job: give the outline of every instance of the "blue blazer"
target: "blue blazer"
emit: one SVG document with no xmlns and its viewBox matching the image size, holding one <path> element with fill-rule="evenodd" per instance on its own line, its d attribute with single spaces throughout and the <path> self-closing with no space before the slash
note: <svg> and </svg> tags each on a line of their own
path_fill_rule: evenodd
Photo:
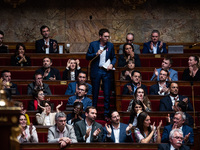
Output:
<svg viewBox="0 0 200 150">
<path fill-rule="evenodd" d="M 132 83 L 126 83 L 128 84 L 124 85 L 123 89 L 123 93 L 121 94 L 126 95 L 134 95 L 134 87 Z M 141 86 L 144 90 L 147 95 L 148 93 L 146 85 L 141 84 Z M 132 89 L 133 90 L 131 94 L 129 92 L 127 85 L 131 85 Z"/>
<path fill-rule="evenodd" d="M 86 57 L 87 60 L 91 60 L 95 57 L 97 52 L 100 48 L 100 41 L 93 41 L 95 42 L 91 42 L 87 52 Z M 114 66 L 116 62 L 116 58 L 113 44 L 109 42 L 107 42 L 106 47 L 107 45 L 106 56 L 106 62 L 109 58 L 111 60 L 111 64 Z M 95 78 L 97 74 L 99 69 L 99 64 L 100 58 L 99 55 L 96 59 L 95 58 L 91 64 L 91 69 L 90 73 L 92 74 L 90 74 L 91 78 Z"/>
<path fill-rule="evenodd" d="M 170 96 L 169 95 L 165 97 L 160 100 L 159 112 L 160 111 L 173 111 L 172 108 L 172 102 Z M 188 97 L 180 95 L 179 96 L 179 100 L 181 100 L 181 102 L 184 98 L 188 98 L 188 104 L 187 111 L 193 111 L 193 107 Z"/>
<path fill-rule="evenodd" d="M 125 123 L 120 123 L 120 128 L 119 139 L 119 143 L 129 142 L 133 142 L 132 134 L 128 135 L 126 135 L 126 129 L 128 125 L 124 124 Z M 102 142 L 115 142 L 115 139 L 112 125 L 111 126 L 110 124 L 112 131 L 111 137 L 107 137 L 107 131 L 105 126 L 103 129 L 103 137 Z"/>
<path fill-rule="evenodd" d="M 159 86 L 158 83 L 153 85 L 150 87 L 150 95 L 160 95 L 158 94 L 159 90 Z M 166 86 L 169 87 L 169 83 L 167 81 Z"/>
<path fill-rule="evenodd" d="M 146 43 L 144 43 L 143 48 L 142 54 L 143 52 L 144 54 L 147 53 L 153 53 L 149 51 L 150 49 L 150 45 L 151 41 L 150 41 Z M 157 54 L 166 53 L 167 53 L 166 44 L 167 43 L 163 43 L 162 49 L 163 49 L 162 53 L 159 48 L 160 42 L 161 41 L 158 41 L 157 50 Z"/>
<path fill-rule="evenodd" d="M 178 72 L 170 68 L 169 70 L 170 74 L 169 76 L 172 80 L 173 81 L 178 81 Z M 159 81 L 159 75 L 162 68 L 158 68 L 157 70 L 158 72 L 158 76 L 156 81 Z M 151 79 L 152 82 L 155 76 L 154 72 L 153 75 Z"/>
<path fill-rule="evenodd" d="M 82 98 L 83 108 L 84 112 L 85 110 L 88 106 L 92 106 L 92 100 L 89 98 L 85 96 L 83 100 Z M 67 105 L 73 105 L 75 100 L 78 99 L 78 96 L 71 96 L 71 98 L 70 96 L 66 105 L 67 108 Z"/>
<path fill-rule="evenodd" d="M 183 125 L 182 128 L 183 133 L 183 137 L 185 137 L 189 132 L 190 134 L 188 143 L 194 143 L 194 136 L 193 129 L 190 127 L 186 125 Z M 161 142 L 164 143 L 169 143 L 170 141 L 169 140 L 169 136 L 171 129 L 172 131 L 173 124 L 167 126 L 165 126 L 163 132 Z M 183 142 L 184 144 L 184 141 Z"/>
<path fill-rule="evenodd" d="M 65 93 L 65 95 L 74 95 L 76 91 L 76 84 L 78 84 L 78 82 L 71 82 L 70 84 L 69 82 L 67 89 Z M 88 90 L 87 95 L 92 95 L 92 86 L 90 84 L 86 83 L 88 86 Z"/>
<path fill-rule="evenodd" d="M 45 43 L 44 44 L 44 39 L 39 39 L 41 40 L 37 40 L 35 44 L 36 52 L 37 53 L 45 53 L 44 47 Z M 57 43 L 57 41 L 52 39 L 50 39 L 49 44 L 50 45 L 49 49 L 49 53 L 58 53 L 59 52 L 58 48 L 58 44 L 57 46 L 57 50 L 54 52 L 53 48 L 53 44 L 54 42 Z"/>
</svg>

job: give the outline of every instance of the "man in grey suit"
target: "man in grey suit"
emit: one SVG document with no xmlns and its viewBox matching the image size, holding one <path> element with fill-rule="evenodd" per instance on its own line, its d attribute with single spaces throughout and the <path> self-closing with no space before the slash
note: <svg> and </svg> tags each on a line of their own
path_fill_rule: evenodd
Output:
<svg viewBox="0 0 200 150">
<path fill-rule="evenodd" d="M 132 33 L 128 33 L 126 36 L 126 43 L 129 43 L 133 45 L 134 49 L 134 53 L 136 54 L 140 54 L 140 46 L 136 44 L 133 44 L 134 40 L 134 34 Z M 123 54 L 123 48 L 124 44 L 123 44 L 119 46 L 119 54 Z"/>
<path fill-rule="evenodd" d="M 102 125 L 96 122 L 95 121 L 95 120 L 97 116 L 97 111 L 95 107 L 91 106 L 89 106 L 85 111 L 85 116 L 86 116 L 85 120 L 77 121 L 74 127 L 78 142 L 84 142 L 88 143 L 95 142 L 100 142 L 102 141 L 103 129 Z"/>
<path fill-rule="evenodd" d="M 48 95 L 52 95 L 51 91 L 48 84 L 43 83 L 43 77 L 41 73 L 35 73 L 34 78 L 34 82 L 33 82 L 28 85 L 27 95 L 32 95 L 32 94 L 34 90 L 38 90 L 42 89 L 44 92 L 44 94 Z"/>
<path fill-rule="evenodd" d="M 68 145 L 69 144 L 73 143 L 77 143 L 77 139 L 75 134 L 73 126 L 71 125 L 66 124 L 66 116 L 64 112 L 58 112 L 55 117 L 56 124 L 53 126 L 49 128 L 48 133 L 48 140 L 47 138 L 48 143 L 59 143 L 61 148 L 62 148 Z"/>
</svg>

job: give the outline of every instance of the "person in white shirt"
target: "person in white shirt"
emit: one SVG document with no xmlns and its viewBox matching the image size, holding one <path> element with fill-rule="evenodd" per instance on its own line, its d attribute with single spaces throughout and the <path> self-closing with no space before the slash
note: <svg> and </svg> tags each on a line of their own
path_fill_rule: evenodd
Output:
<svg viewBox="0 0 200 150">
<path fill-rule="evenodd" d="M 103 130 L 103 141 L 106 142 L 122 143 L 127 142 L 133 142 L 132 133 L 131 135 L 132 124 L 127 125 L 123 123 L 120 122 L 120 116 L 118 112 L 116 111 L 111 111 L 110 116 L 109 115 L 111 124 L 109 125 L 105 124 L 105 126 Z"/>
</svg>

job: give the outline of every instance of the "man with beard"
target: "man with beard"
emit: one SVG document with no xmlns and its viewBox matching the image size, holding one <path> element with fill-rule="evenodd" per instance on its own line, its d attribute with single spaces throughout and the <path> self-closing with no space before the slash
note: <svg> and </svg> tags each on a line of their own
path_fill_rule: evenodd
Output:
<svg viewBox="0 0 200 150">
<path fill-rule="evenodd" d="M 85 112 L 85 116 L 86 116 L 85 120 L 82 120 L 76 123 L 74 127 L 78 142 L 84 142 L 88 143 L 95 142 L 101 142 L 102 140 L 102 134 L 103 129 L 102 125 L 96 122 L 95 120 L 97 116 L 97 111 L 95 107 L 91 106 L 90 106 L 86 108 Z"/>
<path fill-rule="evenodd" d="M 142 54 L 143 53 L 144 54 L 152 53 L 150 54 L 156 54 L 167 53 L 166 47 L 166 43 L 164 43 L 161 41 L 159 41 L 160 33 L 158 30 L 153 30 L 151 34 L 151 41 L 150 41 L 146 43 L 144 43 L 143 48 Z"/>
<path fill-rule="evenodd" d="M 159 76 L 161 69 L 168 70 L 169 74 L 169 78 L 166 80 L 171 81 L 178 81 L 178 72 L 172 69 L 171 66 L 173 63 L 172 59 L 170 58 L 172 57 L 164 57 L 163 62 L 162 60 L 161 68 L 156 69 L 155 67 L 154 71 L 153 76 L 152 75 L 151 81 L 159 81 Z"/>
<path fill-rule="evenodd" d="M 170 143 L 171 144 L 160 144 L 158 148 L 158 150 L 190 150 L 190 148 L 189 147 L 182 144 L 182 142 L 184 138 L 183 139 L 183 134 L 182 130 L 178 129 L 173 129 L 170 133 L 169 137 Z"/>
<path fill-rule="evenodd" d="M 47 57 L 44 57 L 43 60 L 43 67 L 37 70 L 36 69 L 36 73 L 38 73 L 42 74 L 43 78 L 43 80 L 53 80 L 51 81 L 56 80 L 61 80 L 60 74 L 58 69 L 50 67 L 52 66 L 52 62 L 51 58 Z"/>
<path fill-rule="evenodd" d="M 79 81 L 69 83 L 67 89 L 65 93 L 65 95 L 76 95 L 76 94 L 78 91 L 78 85 L 81 84 L 85 83 L 87 84 L 88 88 L 87 96 L 88 95 L 92 95 L 92 86 L 90 84 L 86 83 L 87 77 L 86 76 L 86 72 L 82 71 L 80 71 L 77 78 L 78 80 Z"/>
<path fill-rule="evenodd" d="M 170 142 L 169 137 L 170 131 L 174 129 L 178 129 L 182 130 L 183 134 L 183 143 L 194 143 L 194 138 L 193 129 L 190 127 L 184 124 L 186 119 L 186 117 L 184 113 L 180 111 L 179 111 L 175 113 L 173 120 L 173 124 L 166 126 L 164 128 L 161 141 L 163 143 L 168 143 Z"/>
<path fill-rule="evenodd" d="M 182 101 L 186 102 L 188 106 L 187 109 L 189 111 L 193 111 L 193 108 L 191 103 L 190 102 L 189 98 L 185 96 L 179 95 L 178 94 L 179 88 L 177 83 L 175 82 L 171 82 L 169 86 L 170 94 L 167 96 L 161 99 L 160 102 L 159 110 L 162 111 L 173 111 L 173 107 L 176 101 Z"/>
<path fill-rule="evenodd" d="M 169 84 L 169 83 L 165 81 L 167 80 L 169 76 L 169 72 L 167 70 L 161 69 L 159 76 L 159 82 L 158 80 L 157 84 L 152 85 L 150 88 L 150 95 L 168 95 L 169 93 L 169 88 L 168 90 Z"/>
<path fill-rule="evenodd" d="M 138 87 L 142 87 L 145 91 L 146 95 L 148 93 L 147 91 L 147 87 L 145 85 L 141 84 L 142 76 L 141 77 L 141 72 L 140 72 L 136 70 L 134 70 L 131 74 L 131 82 L 126 84 L 125 86 L 124 84 L 123 91 L 123 95 L 133 95 Z"/>
<path fill-rule="evenodd" d="M 76 102 L 82 102 L 83 104 L 83 110 L 85 111 L 88 106 L 92 106 L 92 100 L 86 96 L 88 89 L 88 85 L 87 87 L 86 83 L 83 83 L 78 86 L 78 91 L 76 95 L 74 96 L 69 97 L 66 107 L 67 109 L 68 105 L 72 105 Z"/>
<path fill-rule="evenodd" d="M 37 54 L 38 53 L 45 53 L 47 54 L 52 53 L 56 53 L 60 52 L 58 50 L 58 46 L 57 41 L 49 38 L 50 30 L 50 28 L 48 26 L 44 25 L 40 28 L 41 35 L 43 36 L 43 39 L 37 40 L 35 44 Z"/>
<path fill-rule="evenodd" d="M 127 142 L 133 142 L 132 133 L 131 135 L 132 124 L 129 125 L 129 126 L 123 123 L 120 123 L 120 116 L 118 112 L 116 111 L 112 111 L 110 114 L 110 120 L 111 124 L 109 125 L 108 126 L 106 122 L 104 129 L 103 127 L 103 141 L 106 142 L 122 143 Z"/>
</svg>

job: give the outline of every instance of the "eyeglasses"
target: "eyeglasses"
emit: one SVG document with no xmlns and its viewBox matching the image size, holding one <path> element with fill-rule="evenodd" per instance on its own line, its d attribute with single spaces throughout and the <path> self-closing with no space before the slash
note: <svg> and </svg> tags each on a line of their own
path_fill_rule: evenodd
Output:
<svg viewBox="0 0 200 150">
<path fill-rule="evenodd" d="M 18 119 L 21 121 L 26 121 L 28 119 Z"/>
<path fill-rule="evenodd" d="M 185 138 L 177 136 L 176 137 L 172 137 L 178 140 L 179 139 L 183 140 Z"/>
<path fill-rule="evenodd" d="M 86 90 L 82 89 L 79 88 L 77 89 L 83 92 Z"/>
<path fill-rule="evenodd" d="M 46 94 L 43 93 L 41 93 L 37 95 L 43 96 Z"/>
</svg>

